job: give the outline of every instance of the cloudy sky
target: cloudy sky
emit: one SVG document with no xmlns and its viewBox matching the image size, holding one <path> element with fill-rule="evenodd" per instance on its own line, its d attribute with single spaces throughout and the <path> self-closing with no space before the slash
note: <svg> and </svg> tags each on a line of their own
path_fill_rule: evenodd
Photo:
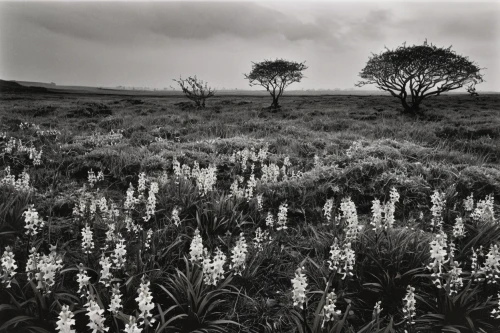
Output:
<svg viewBox="0 0 500 333">
<path fill-rule="evenodd" d="M 385 46 L 392 48 L 402 44 L 421 44 L 425 39 L 439 46 L 450 46 L 460 54 L 466 55 L 483 67 L 486 82 L 477 89 L 500 91 L 500 2 L 370 2 L 231 2 L 0 2 L 0 79 L 50 82 L 71 85 L 110 86 L 122 85 L 131 86 L 165 87 L 173 84 L 172 79 L 181 76 L 196 75 L 218 88 L 249 88 L 242 74 L 250 71 L 252 62 L 276 57 L 305 62 L 308 66 L 303 82 L 293 85 L 293 89 L 326 88 L 352 88 L 358 80 L 357 76 L 371 54 L 383 51 Z"/>
</svg>

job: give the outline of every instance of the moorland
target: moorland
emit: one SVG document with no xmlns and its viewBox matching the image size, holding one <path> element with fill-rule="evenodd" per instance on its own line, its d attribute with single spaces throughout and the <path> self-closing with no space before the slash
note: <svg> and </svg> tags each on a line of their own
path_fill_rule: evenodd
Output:
<svg viewBox="0 0 500 333">
<path fill-rule="evenodd" d="M 102 325 L 116 332 L 141 321 L 145 332 L 379 332 L 388 327 L 395 332 L 441 332 L 441 328 L 457 332 L 498 332 L 498 322 L 491 314 L 498 306 L 500 255 L 495 248 L 500 242 L 500 224 L 494 215 L 500 198 L 500 95 L 490 94 L 472 98 L 465 94 L 447 94 L 424 101 L 424 114 L 413 118 L 400 113 L 399 101 L 383 95 L 282 96 L 280 111 L 269 112 L 270 97 L 245 95 L 217 96 L 208 100 L 206 109 L 198 110 L 182 96 L 63 93 L 24 90 L 3 92 L 0 97 L 0 248 L 10 247 L 18 268 L 9 287 L 0 286 L 0 320 L 6 332 L 54 330 L 63 304 L 73 311 L 77 332 L 87 332 L 90 307 L 105 309 Z M 44 280 L 38 275 L 29 275 L 41 269 L 29 261 L 34 253 L 62 261 L 53 278 Z M 356 257 L 352 265 L 346 264 L 346 249 L 338 259 L 346 272 L 331 263 L 333 245 L 346 246 L 346 238 Z M 373 200 L 393 204 L 393 222 L 381 226 Z M 117 292 L 104 282 L 103 264 L 107 259 Z M 138 306 L 138 288 L 153 298 L 151 308 Z M 40 222 L 27 229 L 27 211 L 36 210 Z M 201 235 L 204 261 L 196 259 L 195 237 Z M 122 265 L 116 265 L 118 244 L 127 246 Z M 115 294 L 121 296 L 121 308 L 115 312 L 108 310 Z M 456 285 L 451 282 L 454 260 L 461 268 Z M 415 310 L 408 303 L 409 284 L 414 288 Z M 326 316 L 325 304 L 334 303 L 339 312 Z M 438 260 L 431 250 L 440 245 L 446 257 Z M 435 266 L 440 268 L 442 288 L 436 288 Z M 465 204 L 472 193 L 476 215 Z M 307 303 L 301 304 L 299 288 L 303 286 Z M 16 183 L 24 173 L 30 177 L 27 183 Z M 457 233 L 457 218 L 461 218 L 463 233 Z M 91 278 L 83 285 L 79 273 Z M 223 269 L 217 276 L 216 261 Z M 373 310 L 379 300 L 381 311 Z M 354 236 L 345 232 L 354 227 Z"/>
</svg>

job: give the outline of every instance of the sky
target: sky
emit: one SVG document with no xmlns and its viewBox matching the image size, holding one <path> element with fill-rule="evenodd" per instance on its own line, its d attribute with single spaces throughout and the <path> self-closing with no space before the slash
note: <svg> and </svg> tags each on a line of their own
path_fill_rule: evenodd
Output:
<svg viewBox="0 0 500 333">
<path fill-rule="evenodd" d="M 69 2 L 10 2 L 0 1 L 0 79 L 9 80 L 52 82 L 62 85 L 80 85 L 110 87 L 121 85 L 160 88 L 176 85 L 172 79 L 194 75 L 219 89 L 226 88 L 251 89 L 243 75 L 251 70 L 252 62 L 280 58 L 306 63 L 303 82 L 291 84 L 290 89 L 317 89 L 352 88 L 360 79 L 358 75 L 372 53 L 380 53 L 387 47 L 392 49 L 402 44 L 422 44 L 425 39 L 434 45 L 448 47 L 476 62 L 483 70 L 485 82 L 477 87 L 478 91 L 500 91 L 500 2 L 449 2 L 401 2 L 392 1 L 338 2 L 282 1 L 248 2 L 237 1 L 229 2 Z M 376 89 L 373 85 L 364 89 Z"/>
</svg>

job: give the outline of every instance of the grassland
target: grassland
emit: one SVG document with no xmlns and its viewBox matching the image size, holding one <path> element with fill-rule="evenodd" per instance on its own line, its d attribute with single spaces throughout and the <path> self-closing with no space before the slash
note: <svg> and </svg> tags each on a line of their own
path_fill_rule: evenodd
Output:
<svg viewBox="0 0 500 333">
<path fill-rule="evenodd" d="M 158 323 L 143 331 L 188 332 L 349 332 L 429 332 L 498 332 L 499 322 L 489 315 L 498 304 L 499 278 L 475 280 L 471 260 L 472 250 L 485 252 L 478 260 L 482 266 L 491 247 L 500 242 L 500 223 L 472 218 L 462 202 L 473 192 L 475 201 L 492 194 L 496 204 L 500 198 L 500 95 L 483 95 L 476 99 L 463 95 L 444 95 L 425 102 L 425 115 L 415 119 L 400 114 L 398 100 L 385 96 L 283 96 L 281 111 L 272 114 L 264 109 L 271 103 L 268 97 L 218 96 L 209 100 L 205 110 L 196 110 L 181 96 L 143 96 L 4 93 L 0 105 L 0 171 L 9 166 L 11 175 L 20 175 L 25 169 L 30 177 L 30 191 L 20 191 L 6 185 L 0 189 L 0 249 L 11 246 L 19 268 L 10 288 L 0 287 L 0 321 L 7 332 L 54 330 L 62 304 L 69 304 L 75 315 L 77 332 L 87 332 L 86 301 L 92 297 L 107 310 L 112 296 L 111 289 L 100 283 L 100 257 L 113 251 L 102 250 L 110 222 L 103 217 L 78 216 L 72 212 L 84 196 L 104 197 L 116 204 L 121 216 L 116 218 L 116 232 L 127 241 L 127 265 L 113 274 L 122 287 L 123 309 L 116 316 L 106 310 L 106 325 L 113 332 L 121 331 L 137 311 L 136 292 L 143 276 L 148 277 L 155 307 L 150 311 Z M 444 195 L 443 232 L 456 243 L 455 260 L 463 266 L 463 285 L 456 295 L 449 295 L 449 288 L 436 288 L 426 266 L 433 261 L 429 245 L 439 231 L 431 226 L 433 215 L 431 197 L 436 190 Z M 228 257 L 242 232 L 249 248 L 242 276 L 232 274 L 226 262 L 224 279 L 215 286 L 203 284 L 201 266 L 188 261 L 191 241 L 197 227 L 210 254 L 219 247 Z M 346 216 L 338 216 L 345 198 L 355 203 L 361 229 L 352 246 L 357 256 L 352 275 L 343 279 L 328 267 L 329 252 L 335 238 L 345 240 Z M 145 222 L 140 207 L 130 215 L 141 227 L 138 235 L 126 230 L 123 219 L 125 195 L 131 182 L 136 189 L 141 171 L 147 175 L 147 184 L 161 179 L 153 216 Z M 65 269 L 58 271 L 51 293 L 44 293 L 28 283 L 25 271 L 29 247 L 46 254 L 55 243 Z M 264 205 L 260 210 L 255 200 L 231 195 L 231 186 L 239 176 L 247 182 L 252 173 L 251 160 L 241 164 L 230 156 L 253 147 L 256 152 L 266 146 L 269 154 L 264 162 L 255 162 L 256 194 L 262 195 Z M 208 193 L 200 192 L 196 182 L 174 176 L 174 158 L 182 165 L 216 166 L 216 183 Z M 373 199 L 388 202 L 393 187 L 401 196 L 395 207 L 395 226 L 379 232 L 371 230 Z M 308 304 L 303 311 L 293 305 L 291 280 L 302 265 L 307 277 Z M 320 312 L 331 287 L 335 288 L 337 309 L 343 313 L 320 328 Z M 25 212 L 32 203 L 46 224 L 36 237 L 25 235 Z M 12 137 L 42 152 L 40 165 L 35 166 L 26 152 L 6 153 L 5 148 Z M 287 229 L 278 231 L 265 224 L 268 211 L 276 216 L 281 203 L 288 204 Z M 405 322 L 403 308 L 408 285 L 414 286 L 417 297 L 415 324 Z M 274 163 L 281 169 L 286 158 L 288 176 L 281 175 L 276 182 L 260 182 L 263 166 Z M 91 277 L 90 296 L 78 297 L 76 275 L 81 262 Z M 96 247 L 88 255 L 82 252 L 82 228 L 91 226 Z M 252 242 L 257 228 L 270 231 L 273 240 L 259 250 Z M 457 217 L 463 218 L 467 235 L 456 239 L 451 234 Z M 102 171 L 105 178 L 89 189 L 88 173 Z M 322 210 L 328 199 L 333 199 L 332 220 L 328 222 Z M 176 227 L 171 211 L 178 207 L 181 225 Z M 382 313 L 374 315 L 375 302 L 381 301 Z M 153 232 L 147 249 L 147 229 Z M 20 318 L 18 322 L 7 322 L 12 318 Z"/>
</svg>

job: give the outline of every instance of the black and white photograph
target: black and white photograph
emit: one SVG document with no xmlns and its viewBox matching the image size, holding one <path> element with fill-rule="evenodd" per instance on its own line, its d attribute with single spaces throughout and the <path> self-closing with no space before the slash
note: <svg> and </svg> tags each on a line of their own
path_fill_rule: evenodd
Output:
<svg viewBox="0 0 500 333">
<path fill-rule="evenodd" d="M 389 0 L 325 1 L 262 0 L 250 1 L 0 0 L 0 333 L 500 333 L 500 0 Z"/>
</svg>

